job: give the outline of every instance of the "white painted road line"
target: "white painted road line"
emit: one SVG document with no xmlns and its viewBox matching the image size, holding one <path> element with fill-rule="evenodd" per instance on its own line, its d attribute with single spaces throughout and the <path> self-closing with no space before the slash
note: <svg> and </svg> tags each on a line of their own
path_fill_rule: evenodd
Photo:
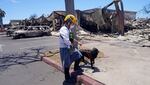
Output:
<svg viewBox="0 0 150 85">
<path fill-rule="evenodd" d="M 3 52 L 2 46 L 4 45 L 0 45 L 0 52 Z"/>
</svg>

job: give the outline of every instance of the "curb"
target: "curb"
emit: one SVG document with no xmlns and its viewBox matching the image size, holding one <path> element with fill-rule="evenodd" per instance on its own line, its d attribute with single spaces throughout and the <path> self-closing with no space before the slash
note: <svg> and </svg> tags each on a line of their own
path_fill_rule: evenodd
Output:
<svg viewBox="0 0 150 85">
<path fill-rule="evenodd" d="M 85 85 L 106 85 L 102 83 L 94 79 L 93 79 L 90 77 L 84 74 L 82 75 L 78 75 L 77 78 L 77 84 L 80 85 L 83 83 Z M 61 66 L 59 64 L 52 60 L 47 57 L 42 57 L 42 61 L 53 67 L 62 72 L 63 72 L 63 70 Z"/>
<path fill-rule="evenodd" d="M 0 32 L 0 35 L 5 35 L 5 33 L 4 32 Z"/>
</svg>

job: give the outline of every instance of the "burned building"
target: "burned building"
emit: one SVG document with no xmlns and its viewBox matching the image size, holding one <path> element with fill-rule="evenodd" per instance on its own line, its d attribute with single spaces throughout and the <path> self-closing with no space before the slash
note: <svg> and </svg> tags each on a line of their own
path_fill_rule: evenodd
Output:
<svg viewBox="0 0 150 85">
<path fill-rule="evenodd" d="M 22 20 L 10 20 L 10 23 L 9 24 L 13 27 L 20 25 Z"/>
<path fill-rule="evenodd" d="M 109 16 L 111 16 L 109 14 L 100 9 L 96 8 L 97 9 L 93 9 L 82 11 L 80 11 L 80 23 L 81 27 L 91 32 L 96 33 L 100 31 L 102 32 L 109 31 L 110 27 L 111 28 Z"/>
<path fill-rule="evenodd" d="M 112 25 L 110 17 L 113 12 L 115 12 L 115 10 L 108 9 L 104 11 L 103 10 L 99 8 L 94 8 L 96 9 L 83 10 L 85 11 L 76 10 L 76 14 L 78 18 L 78 22 L 83 29 L 94 33 L 101 32 L 111 32 L 111 25 Z M 52 22 L 53 29 L 56 31 L 59 30 L 63 23 L 64 18 L 66 14 L 66 12 L 64 11 L 54 11 L 54 13 L 53 11 L 49 17 Z M 136 12 L 129 11 L 125 11 L 125 20 L 132 20 L 136 18 Z"/>
<path fill-rule="evenodd" d="M 78 18 L 78 22 L 83 29 L 91 32 L 95 32 L 94 33 L 98 31 L 103 28 L 104 29 L 108 28 L 107 20 L 108 21 L 107 19 L 105 22 L 105 19 L 102 14 L 102 10 L 96 9 L 92 9 L 94 10 L 86 10 L 84 11 L 76 10 L 77 18 Z M 56 31 L 60 29 L 60 28 L 63 24 L 64 19 L 66 15 L 66 12 L 64 11 L 54 11 L 54 13 L 53 11 L 49 17 L 48 15 L 48 20 L 51 21 L 52 21 L 52 26 L 54 31 Z"/>
<path fill-rule="evenodd" d="M 117 22 L 120 22 L 115 18 L 113 22 L 110 17 L 114 12 L 115 14 L 115 10 L 111 10 L 111 9 L 104 10 L 99 8 L 94 8 L 96 9 L 82 10 L 84 11 L 76 10 L 76 17 L 77 15 L 79 25 L 85 30 L 86 30 L 92 33 L 96 33 L 101 32 L 105 33 L 106 31 L 106 33 L 111 32 L 112 25 L 114 22 L 114 28 L 118 26 Z M 58 31 L 63 24 L 64 19 L 67 13 L 64 11 L 53 11 L 50 15 L 46 17 L 44 16 L 40 16 L 39 18 L 33 19 L 17 20 L 11 20 L 10 23 L 12 26 L 17 25 L 23 25 L 27 26 L 34 25 L 32 26 L 37 25 L 35 26 L 40 25 L 45 25 L 50 27 L 53 28 L 53 31 Z M 125 16 L 125 20 L 132 20 L 136 18 L 136 12 L 129 11 L 125 11 L 124 16 Z M 23 23 L 20 23 L 21 22 Z M 116 29 L 117 31 L 117 28 Z"/>
<path fill-rule="evenodd" d="M 125 20 L 135 20 L 136 18 L 136 16 L 137 12 L 133 11 L 124 11 L 124 16 Z M 108 9 L 107 12 L 112 13 L 114 13 L 116 11 L 112 9 Z"/>
<path fill-rule="evenodd" d="M 60 29 L 60 28 L 63 24 L 64 19 L 66 15 L 66 12 L 64 11 L 53 11 L 47 18 L 50 23 L 51 21 L 51 27 L 53 27 L 53 30 L 56 31 Z"/>
</svg>

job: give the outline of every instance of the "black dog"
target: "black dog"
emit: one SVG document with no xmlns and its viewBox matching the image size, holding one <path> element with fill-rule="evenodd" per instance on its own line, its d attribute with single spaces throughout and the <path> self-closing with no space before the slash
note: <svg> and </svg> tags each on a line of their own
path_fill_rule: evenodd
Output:
<svg viewBox="0 0 150 85">
<path fill-rule="evenodd" d="M 99 52 L 100 51 L 96 48 L 91 49 L 93 50 L 80 50 L 80 51 L 82 55 L 81 61 L 82 60 L 84 63 L 84 56 L 88 58 L 89 60 L 90 58 L 91 68 L 94 69 L 93 65 L 95 62 L 95 57 L 96 59 Z"/>
</svg>

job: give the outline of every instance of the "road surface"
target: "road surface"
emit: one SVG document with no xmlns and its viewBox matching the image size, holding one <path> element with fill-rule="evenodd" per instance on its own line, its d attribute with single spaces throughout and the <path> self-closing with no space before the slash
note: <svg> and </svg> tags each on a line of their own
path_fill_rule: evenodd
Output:
<svg viewBox="0 0 150 85">
<path fill-rule="evenodd" d="M 7 37 L 4 35 L 0 35 L 0 85 L 62 85 L 64 80 L 64 74 L 58 71 L 54 68 L 48 65 L 41 61 L 40 62 L 40 58 L 37 56 L 39 52 L 43 52 L 46 50 L 59 48 L 58 47 L 58 42 L 56 37 L 48 36 L 43 37 L 27 38 L 23 39 L 13 40 L 9 37 Z M 38 52 L 38 49 L 39 50 L 41 51 Z"/>
</svg>

